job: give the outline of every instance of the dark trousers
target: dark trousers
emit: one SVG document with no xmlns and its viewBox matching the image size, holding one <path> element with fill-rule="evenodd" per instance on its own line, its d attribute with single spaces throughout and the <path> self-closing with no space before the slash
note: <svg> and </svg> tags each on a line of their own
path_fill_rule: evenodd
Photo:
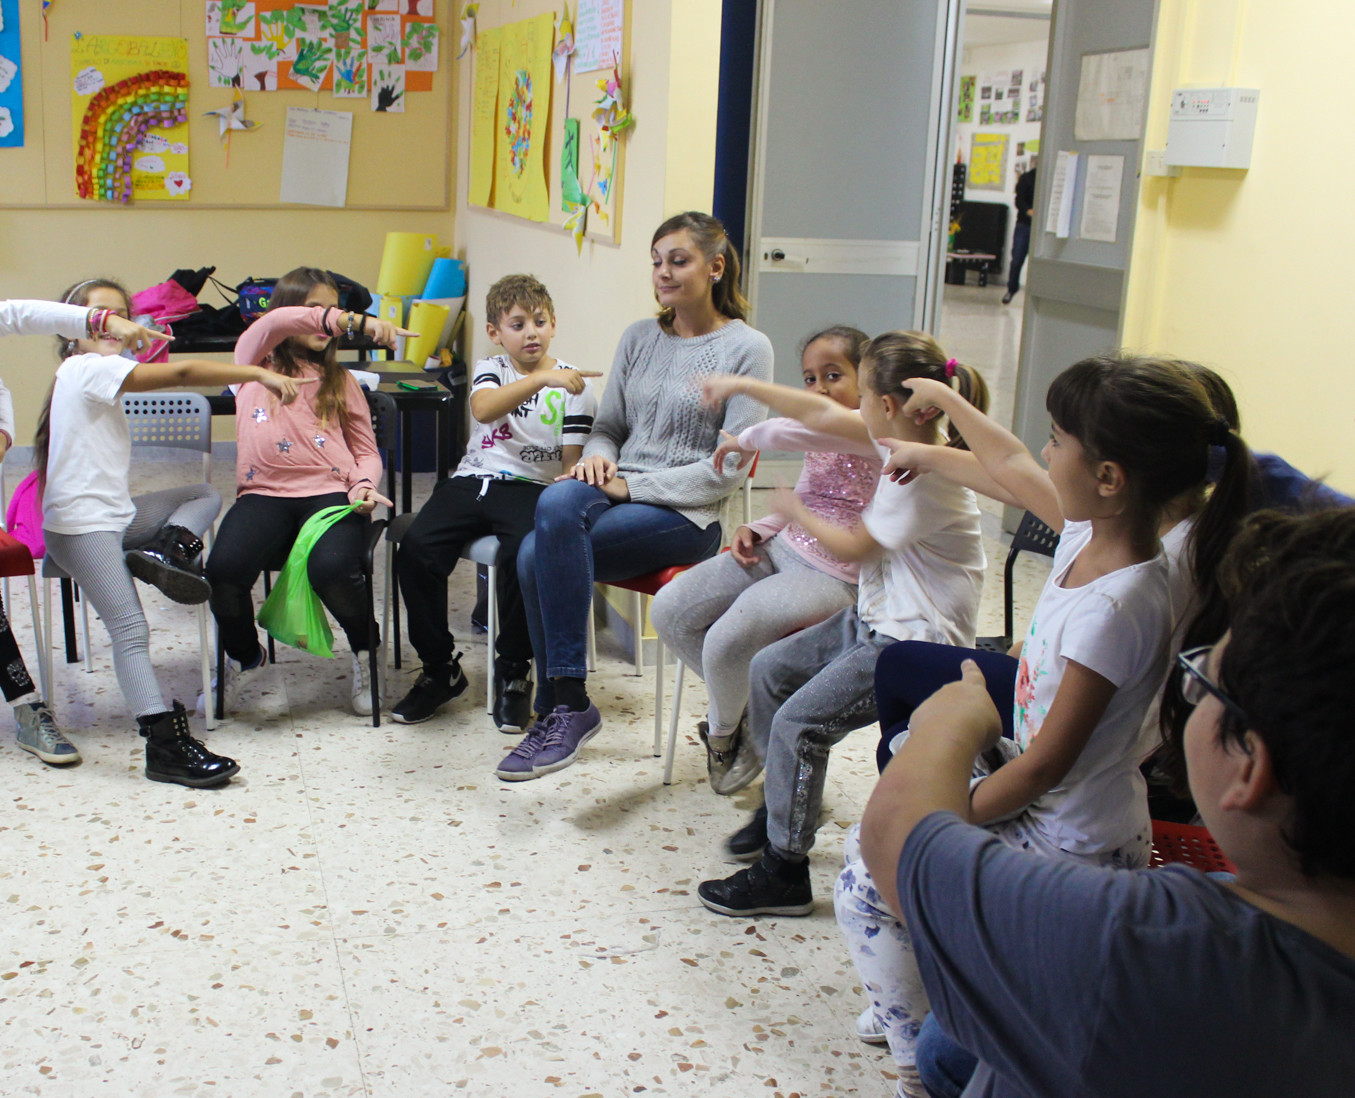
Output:
<svg viewBox="0 0 1355 1098">
<path fill-rule="evenodd" d="M 251 591 L 262 570 L 280 568 L 305 521 L 321 509 L 350 502 L 344 492 L 297 498 L 269 496 L 253 493 L 241 495 L 223 518 L 205 569 L 212 591 L 210 605 L 221 632 L 223 647 L 232 660 L 250 661 L 259 650 Z M 319 599 L 345 633 L 352 651 L 367 651 L 375 624 L 367 613 L 366 588 L 362 564 L 369 518 L 353 513 L 333 525 L 318 540 L 308 558 L 307 576 Z"/>
<path fill-rule="evenodd" d="M 537 500 L 547 486 L 527 481 L 458 476 L 440 481 L 401 542 L 398 568 L 400 589 L 406 608 L 409 638 L 425 667 L 446 666 L 452 659 L 456 643 L 448 625 L 447 582 L 466 544 L 490 534 L 498 538 L 497 585 L 499 626 L 496 667 L 501 676 L 512 678 L 528 676 L 533 655 L 517 568 L 517 555 L 523 538 L 533 530 Z"/>
<path fill-rule="evenodd" d="M 882 737 L 877 748 L 877 764 L 882 771 L 891 758 L 889 742 L 908 725 L 913 711 L 941 687 L 961 678 L 961 661 L 972 658 L 978 664 L 1002 720 L 1004 738 L 1013 739 L 1013 708 L 1018 661 L 1004 654 L 967 649 L 956 646 L 915 641 L 903 641 L 886 648 L 877 661 L 875 672 L 875 693 Z"/>
<path fill-rule="evenodd" d="M 1009 268 L 1007 287 L 1009 293 L 1014 294 L 1020 289 L 1020 277 L 1029 249 L 1031 226 L 1018 221 L 1014 227 L 1011 258 Z"/>
<path fill-rule="evenodd" d="M 11 702 L 15 699 L 34 691 L 35 687 L 28 673 L 23 659 L 20 653 L 4 608 L 0 605 L 0 687 L 6 700 Z M 48 703 L 51 699 L 42 699 Z"/>
</svg>

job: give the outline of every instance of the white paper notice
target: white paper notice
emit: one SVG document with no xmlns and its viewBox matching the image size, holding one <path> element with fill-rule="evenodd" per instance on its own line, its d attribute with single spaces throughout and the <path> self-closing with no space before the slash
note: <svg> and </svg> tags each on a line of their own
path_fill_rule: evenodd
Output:
<svg viewBox="0 0 1355 1098">
<path fill-rule="evenodd" d="M 573 69 L 575 73 L 611 68 L 618 63 L 622 42 L 624 0 L 579 0 L 575 20 L 575 36 L 576 50 L 573 56 Z"/>
<path fill-rule="evenodd" d="M 1077 169 L 1078 154 L 1059 150 L 1056 159 L 1046 222 L 1045 231 L 1054 234 L 1060 238 L 1067 238 L 1071 231 L 1071 216 Z"/>
<path fill-rule="evenodd" d="M 1074 138 L 1079 141 L 1106 140 L 1135 140 L 1141 137 L 1144 122 L 1149 56 L 1149 49 L 1082 55 L 1076 108 Z"/>
<path fill-rule="evenodd" d="M 349 112 L 288 107 L 287 113 L 280 194 L 280 202 L 342 207 L 346 204 L 347 183 L 353 114 Z"/>
<path fill-rule="evenodd" d="M 1084 239 L 1112 243 L 1116 242 L 1121 189 L 1125 158 L 1117 155 L 1088 155 L 1079 236 Z"/>
</svg>

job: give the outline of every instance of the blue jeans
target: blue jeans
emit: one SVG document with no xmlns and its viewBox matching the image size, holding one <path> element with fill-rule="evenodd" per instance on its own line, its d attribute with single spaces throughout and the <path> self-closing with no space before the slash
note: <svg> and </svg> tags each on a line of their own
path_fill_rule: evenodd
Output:
<svg viewBox="0 0 1355 1098">
<path fill-rule="evenodd" d="M 923 1024 L 917 1040 L 916 1065 L 921 1081 L 932 1098 L 959 1098 L 977 1066 L 977 1058 L 957 1044 L 946 1034 L 933 1014 L 929 1014 Z"/>
<path fill-rule="evenodd" d="M 673 565 L 697 563 L 715 554 L 722 538 L 718 521 L 703 529 L 670 508 L 647 504 L 614 501 L 599 489 L 574 479 L 550 485 L 538 500 L 534 531 L 523 540 L 516 562 L 537 666 L 536 712 L 547 713 L 555 706 L 552 678 L 586 678 L 587 625 L 594 583 L 627 579 Z"/>
<path fill-rule="evenodd" d="M 1031 229 L 1031 225 L 1019 222 L 1014 226 L 1012 249 L 1007 284 L 1008 292 L 1014 295 L 1020 288 L 1020 276 L 1028 254 Z"/>
</svg>

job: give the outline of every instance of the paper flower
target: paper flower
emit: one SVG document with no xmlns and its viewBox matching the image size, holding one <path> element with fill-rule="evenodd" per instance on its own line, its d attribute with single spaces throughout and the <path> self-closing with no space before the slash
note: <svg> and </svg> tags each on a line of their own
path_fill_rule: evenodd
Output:
<svg viewBox="0 0 1355 1098">
<path fill-rule="evenodd" d="M 563 4 L 561 13 L 556 20 L 556 42 L 552 54 L 557 83 L 563 80 L 570 57 L 575 49 L 573 26 L 569 13 L 567 4 Z"/>
<path fill-rule="evenodd" d="M 593 116 L 603 130 L 612 135 L 617 135 L 634 124 L 634 118 L 626 110 L 622 102 L 622 87 L 618 69 L 615 65 L 608 76 L 597 80 L 597 87 L 602 94 L 593 111 Z"/>
</svg>

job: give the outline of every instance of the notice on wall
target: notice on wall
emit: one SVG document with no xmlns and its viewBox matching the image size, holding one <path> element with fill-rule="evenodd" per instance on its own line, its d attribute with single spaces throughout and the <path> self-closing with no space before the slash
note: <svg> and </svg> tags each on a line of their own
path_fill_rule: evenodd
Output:
<svg viewBox="0 0 1355 1098">
<path fill-rule="evenodd" d="M 23 79 L 18 4 L 18 0 L 0 0 L 0 147 L 21 147 L 24 143 Z"/>
<path fill-rule="evenodd" d="M 1136 140 L 1142 136 L 1144 120 L 1148 77 L 1149 49 L 1084 54 L 1081 59 L 1081 68 L 1075 115 L 1075 139 L 1079 141 L 1110 140 Z"/>
<path fill-rule="evenodd" d="M 1009 139 L 1007 134 L 974 133 L 971 139 L 971 152 L 966 185 L 968 189 L 1004 190 L 1006 185 L 1006 167 Z"/>
<path fill-rule="evenodd" d="M 1125 157 L 1116 155 L 1090 155 L 1087 159 L 1087 167 L 1084 185 L 1080 234 L 1083 239 L 1112 243 L 1116 242 L 1122 180 Z"/>
<path fill-rule="evenodd" d="M 577 17 L 575 21 L 575 51 L 573 55 L 573 68 L 575 72 L 584 72 L 612 67 L 618 64 L 622 48 L 623 0 L 578 0 Z"/>
<path fill-rule="evenodd" d="M 341 207 L 346 203 L 353 114 L 349 112 L 288 107 L 284 140 L 280 202 Z"/>
<path fill-rule="evenodd" d="M 1074 190 L 1076 181 L 1078 154 L 1064 150 L 1057 154 L 1051 188 L 1045 231 L 1066 239 L 1071 234 L 1071 220 Z"/>
</svg>

